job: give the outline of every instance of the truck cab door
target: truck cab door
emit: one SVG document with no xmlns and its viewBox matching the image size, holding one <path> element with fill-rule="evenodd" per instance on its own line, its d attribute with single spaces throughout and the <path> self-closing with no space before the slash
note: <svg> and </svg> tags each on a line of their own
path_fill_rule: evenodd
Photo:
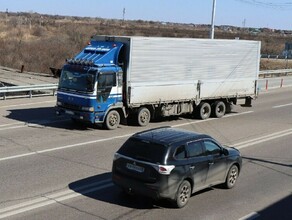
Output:
<svg viewBox="0 0 292 220">
<path fill-rule="evenodd" d="M 114 96 L 110 95 L 118 92 L 114 90 L 117 90 L 116 73 L 112 72 L 107 73 L 103 72 L 100 72 L 98 76 L 97 91 L 97 101 L 99 104 L 106 103 L 112 103 L 116 101 L 111 98 Z"/>
</svg>

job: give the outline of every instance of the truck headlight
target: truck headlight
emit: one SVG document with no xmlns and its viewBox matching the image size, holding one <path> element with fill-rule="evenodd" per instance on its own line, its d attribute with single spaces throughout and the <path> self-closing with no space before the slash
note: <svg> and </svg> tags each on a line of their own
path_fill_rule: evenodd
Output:
<svg viewBox="0 0 292 220">
<path fill-rule="evenodd" d="M 62 106 L 62 102 L 58 101 L 57 102 L 57 106 Z"/>
<path fill-rule="evenodd" d="M 85 111 L 94 112 L 94 107 L 82 107 L 82 110 Z"/>
</svg>

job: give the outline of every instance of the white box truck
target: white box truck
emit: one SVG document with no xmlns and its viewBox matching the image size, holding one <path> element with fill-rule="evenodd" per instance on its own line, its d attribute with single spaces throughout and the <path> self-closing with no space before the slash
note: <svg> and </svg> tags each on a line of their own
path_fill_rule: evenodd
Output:
<svg viewBox="0 0 292 220">
<path fill-rule="evenodd" d="M 231 111 L 231 106 L 237 104 L 240 99 L 244 100 L 246 106 L 251 106 L 251 100 L 257 98 L 257 83 L 259 71 L 260 55 L 260 42 L 243 40 L 219 40 L 209 39 L 175 38 L 143 37 L 93 36 L 90 44 L 72 59 L 68 59 L 62 70 L 57 96 L 57 114 L 67 113 L 74 120 L 89 122 L 94 124 L 103 123 L 107 129 L 116 129 L 122 119 L 135 122 L 141 126 L 146 126 L 152 118 L 165 116 L 190 114 L 202 119 L 207 119 L 210 115 L 220 118 L 226 113 Z"/>
</svg>

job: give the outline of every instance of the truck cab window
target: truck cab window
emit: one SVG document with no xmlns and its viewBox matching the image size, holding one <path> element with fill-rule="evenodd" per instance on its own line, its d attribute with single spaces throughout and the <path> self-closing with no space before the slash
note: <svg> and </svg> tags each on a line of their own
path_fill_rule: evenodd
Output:
<svg viewBox="0 0 292 220">
<path fill-rule="evenodd" d="M 106 102 L 108 98 L 111 91 L 112 87 L 116 86 L 116 74 L 114 73 L 100 73 L 98 77 L 97 92 L 97 101 L 101 103 L 104 102 Z"/>
</svg>

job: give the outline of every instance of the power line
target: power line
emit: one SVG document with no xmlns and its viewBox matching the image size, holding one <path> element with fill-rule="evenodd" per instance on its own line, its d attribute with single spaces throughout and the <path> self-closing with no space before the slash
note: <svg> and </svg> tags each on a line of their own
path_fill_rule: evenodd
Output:
<svg viewBox="0 0 292 220">
<path fill-rule="evenodd" d="M 280 10 L 291 10 L 292 8 L 292 2 L 288 2 L 276 3 L 268 1 L 254 0 L 235 0 L 241 2 L 253 5 L 262 7 L 266 7 L 275 9 Z"/>
</svg>

